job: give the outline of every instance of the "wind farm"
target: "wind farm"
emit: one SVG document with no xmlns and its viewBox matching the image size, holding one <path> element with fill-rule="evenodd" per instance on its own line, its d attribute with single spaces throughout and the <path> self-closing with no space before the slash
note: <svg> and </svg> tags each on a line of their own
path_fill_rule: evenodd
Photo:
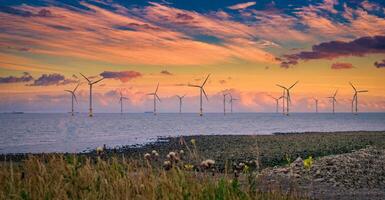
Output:
<svg viewBox="0 0 385 200">
<path fill-rule="evenodd" d="M 34 199 L 181 200 L 385 200 L 385 40 L 385 0 L 254 1 L 154 0 L 133 1 L 121 0 L 2 0 L 0 7 L 0 199 Z"/>
</svg>

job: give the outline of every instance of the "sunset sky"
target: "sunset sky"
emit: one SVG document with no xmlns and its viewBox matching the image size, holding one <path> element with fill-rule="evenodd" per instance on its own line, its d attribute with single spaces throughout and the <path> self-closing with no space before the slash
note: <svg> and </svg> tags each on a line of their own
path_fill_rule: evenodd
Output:
<svg viewBox="0 0 385 200">
<path fill-rule="evenodd" d="M 212 74 L 205 88 L 210 100 L 203 103 L 206 112 L 222 112 L 222 91 L 228 89 L 239 101 L 234 104 L 235 112 L 275 112 L 275 101 L 268 95 L 279 96 L 283 91 L 275 84 L 290 85 L 299 80 L 298 84 L 291 90 L 293 112 L 314 112 L 314 97 L 319 99 L 319 111 L 328 112 L 332 109 L 328 98 L 338 89 L 336 112 L 349 112 L 353 93 L 349 81 L 359 89 L 370 90 L 359 95 L 359 111 L 364 112 L 385 112 L 385 4 L 383 0 L 372 1 L 336 0 L 273 1 L 269 0 L 248 1 L 222 0 L 156 0 L 152 1 L 130 0 L 68 0 L 64 1 L 46 0 L 0 0 L 0 112 L 18 111 L 33 112 L 70 112 L 71 95 L 63 91 L 73 89 L 78 81 L 82 82 L 76 94 L 80 103 L 75 106 L 75 111 L 88 112 L 88 86 L 80 72 L 95 80 L 104 77 L 103 81 L 94 86 L 94 112 L 120 112 L 119 97 L 120 89 L 129 100 L 125 102 L 125 112 L 142 112 L 152 110 L 152 97 L 145 95 L 154 91 L 158 81 L 160 85 L 158 94 L 162 100 L 158 108 L 160 112 L 177 112 L 178 100 L 175 95 L 187 95 L 183 104 L 185 112 L 199 112 L 199 89 L 187 87 L 187 83 L 200 84 L 207 74 Z"/>
</svg>

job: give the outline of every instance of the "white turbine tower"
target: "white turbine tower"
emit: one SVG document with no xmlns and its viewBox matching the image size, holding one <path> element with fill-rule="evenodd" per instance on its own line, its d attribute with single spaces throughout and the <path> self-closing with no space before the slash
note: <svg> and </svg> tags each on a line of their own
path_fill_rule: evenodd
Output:
<svg viewBox="0 0 385 200">
<path fill-rule="evenodd" d="M 158 95 L 157 96 L 157 92 L 159 87 L 159 83 L 158 82 L 156 89 L 154 93 L 149 93 L 146 95 L 151 95 L 153 96 L 154 108 L 153 114 L 155 115 L 157 114 L 156 111 L 156 101 L 158 100 L 160 103 L 161 101 Z"/>
<path fill-rule="evenodd" d="M 87 78 L 87 77 L 80 73 L 87 81 L 90 88 L 89 93 L 90 91 L 89 96 L 89 117 L 92 117 L 93 116 L 92 103 L 92 86 L 97 83 L 104 79 L 104 77 L 98 80 L 93 82 Z"/>
<path fill-rule="evenodd" d="M 286 92 L 286 110 L 286 115 L 289 115 L 289 105 L 291 104 L 290 89 L 292 89 L 298 82 L 297 80 L 294 84 L 289 87 L 288 88 L 278 84 L 276 84 L 277 86 L 282 88 L 284 89 L 284 93 Z M 282 95 L 284 96 L 285 96 L 285 95 Z"/>
<path fill-rule="evenodd" d="M 199 115 L 202 116 L 203 116 L 203 102 L 202 93 L 204 94 L 208 102 L 208 98 L 206 93 L 204 89 L 204 85 L 205 85 L 210 75 L 210 73 L 206 78 L 204 82 L 203 81 L 202 85 L 196 85 L 188 84 L 189 87 L 195 87 L 200 88 L 200 111 Z"/>
<path fill-rule="evenodd" d="M 279 100 L 285 97 L 283 96 L 281 96 L 277 98 L 270 95 L 268 95 L 276 101 L 276 113 L 280 112 L 279 111 Z"/>
<path fill-rule="evenodd" d="M 313 98 L 313 99 L 315 102 L 315 112 L 318 113 L 318 99 L 317 98 Z"/>
<path fill-rule="evenodd" d="M 123 100 L 128 100 L 128 98 L 123 96 L 122 93 L 122 91 L 120 91 L 120 96 L 119 100 L 121 109 L 121 114 L 123 114 Z"/>
<path fill-rule="evenodd" d="M 234 98 L 233 98 L 231 94 L 232 93 L 229 93 L 230 97 L 229 104 L 230 102 L 231 109 L 231 113 L 233 113 L 233 101 L 239 100 Z"/>
<path fill-rule="evenodd" d="M 352 101 L 352 111 L 354 114 L 358 114 L 358 93 L 364 93 L 369 91 L 367 90 L 357 90 L 350 81 L 349 83 L 352 87 L 354 91 L 354 93 Z M 355 107 L 355 112 L 354 111 L 353 107 Z M 355 103 L 355 106 L 354 105 Z"/>
<path fill-rule="evenodd" d="M 334 96 L 326 97 L 332 100 L 332 112 L 334 115 L 335 111 L 335 103 L 337 103 L 336 97 L 338 90 L 338 88 L 333 95 Z"/>
<path fill-rule="evenodd" d="M 71 94 L 72 102 L 71 111 L 71 115 L 74 116 L 74 101 L 75 99 L 76 103 L 78 103 L 76 97 L 75 93 L 77 89 L 80 84 L 79 82 L 76 87 L 72 91 L 70 90 L 65 90 L 65 91 L 70 93 Z"/>
<path fill-rule="evenodd" d="M 223 91 L 222 96 L 223 94 L 223 107 L 224 115 L 226 115 L 226 96 L 230 94 L 229 93 L 225 93 L 226 91 L 227 90 Z"/>
<path fill-rule="evenodd" d="M 183 99 L 186 95 L 181 96 L 177 95 L 176 95 L 179 100 L 179 113 L 182 113 L 182 104 L 183 102 L 182 101 Z"/>
</svg>

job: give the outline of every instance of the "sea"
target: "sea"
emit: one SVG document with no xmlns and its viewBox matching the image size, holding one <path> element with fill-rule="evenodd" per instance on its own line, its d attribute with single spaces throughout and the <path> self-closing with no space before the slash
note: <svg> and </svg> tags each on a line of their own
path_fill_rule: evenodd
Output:
<svg viewBox="0 0 385 200">
<path fill-rule="evenodd" d="M 308 132 L 362 131 L 385 131 L 385 113 L 360 113 L 356 115 L 349 113 L 291 113 L 289 117 L 278 113 L 235 113 L 226 115 L 218 113 L 208 113 L 201 117 L 195 113 L 178 114 L 174 113 L 161 113 L 155 116 L 150 113 L 129 113 L 125 114 L 115 113 L 97 113 L 91 118 L 84 113 L 73 116 L 63 113 L 51 114 L 26 113 L 20 114 L 0 114 L 0 154 L 15 153 L 82 152 L 86 152 L 94 149 L 99 146 L 118 147 L 129 145 L 140 145 L 155 141 L 160 138 L 171 136 L 194 135 L 261 135 L 277 133 Z"/>
</svg>

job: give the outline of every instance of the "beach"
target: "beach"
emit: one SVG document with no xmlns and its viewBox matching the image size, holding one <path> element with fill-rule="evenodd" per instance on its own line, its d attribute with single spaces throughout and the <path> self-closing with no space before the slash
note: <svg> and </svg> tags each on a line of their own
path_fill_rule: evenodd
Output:
<svg viewBox="0 0 385 200">
<path fill-rule="evenodd" d="M 227 135 L 163 137 L 154 142 L 143 145 L 132 145 L 119 148 L 106 148 L 100 153 L 100 149 L 84 153 L 72 154 L 33 154 L 39 158 L 48 158 L 53 155 L 66 157 L 77 156 L 80 160 L 85 159 L 109 161 L 114 158 L 121 160 L 130 160 L 136 163 L 141 167 L 146 167 L 149 162 L 152 167 L 162 169 L 166 160 L 170 160 L 170 152 L 174 153 L 183 164 L 175 164 L 175 168 L 185 169 L 186 165 L 190 165 L 189 170 L 199 173 L 213 173 L 213 176 L 239 180 L 241 184 L 249 184 L 250 175 L 256 182 L 256 187 L 262 191 L 268 191 L 272 188 L 277 188 L 284 194 L 295 189 L 298 198 L 334 199 L 338 197 L 338 199 L 383 199 L 385 195 L 384 191 L 385 187 L 384 161 L 385 151 L 385 131 L 372 132 L 368 131 L 359 131 L 357 132 L 337 132 L 321 133 L 317 132 L 264 135 Z M 0 156 L 3 161 L 2 167 L 11 160 L 16 163 L 22 164 L 32 154 L 9 154 Z M 215 161 L 213 168 L 208 172 L 201 168 L 201 162 L 209 159 Z M 304 166 L 305 160 L 311 159 L 311 165 L 308 169 Z M 151 157 L 154 151 L 158 154 L 155 159 Z"/>
</svg>

